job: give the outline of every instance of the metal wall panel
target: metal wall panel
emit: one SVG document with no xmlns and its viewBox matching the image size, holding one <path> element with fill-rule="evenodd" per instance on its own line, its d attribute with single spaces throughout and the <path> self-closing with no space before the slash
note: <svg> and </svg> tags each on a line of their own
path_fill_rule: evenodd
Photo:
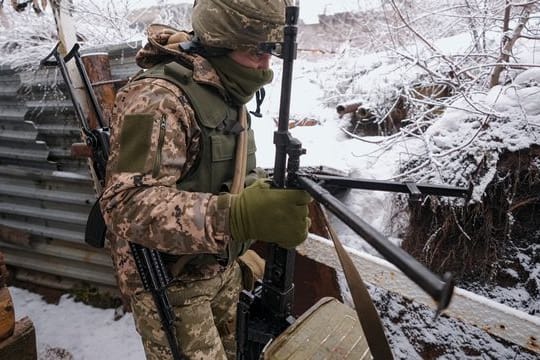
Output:
<svg viewBox="0 0 540 360">
<path fill-rule="evenodd" d="M 70 287 L 78 283 L 86 283 L 115 292 L 116 284 L 108 251 L 95 249 L 84 243 L 84 229 L 87 216 L 96 197 L 86 160 L 72 157 L 70 153 L 70 145 L 80 141 L 80 129 L 60 74 L 56 68 L 16 71 L 0 65 L 0 249 L 5 255 L 7 264 L 13 267 L 15 278 L 47 286 Z M 134 62 L 134 56 L 140 43 L 132 47 L 114 47 L 96 50 L 109 52 L 111 60 L 111 69 L 114 79 L 126 79 L 138 70 Z M 50 279 L 58 278 L 57 282 Z"/>
</svg>

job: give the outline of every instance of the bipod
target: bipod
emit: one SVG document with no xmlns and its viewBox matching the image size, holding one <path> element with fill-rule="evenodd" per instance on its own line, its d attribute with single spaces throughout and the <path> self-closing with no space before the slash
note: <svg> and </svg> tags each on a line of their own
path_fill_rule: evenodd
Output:
<svg viewBox="0 0 540 360">
<path fill-rule="evenodd" d="M 366 189 L 378 191 L 388 191 L 406 193 L 410 194 L 410 201 L 420 201 L 424 195 L 430 195 L 460 197 L 470 197 L 470 190 L 466 188 L 440 185 L 417 184 L 413 182 L 401 183 L 397 182 L 370 180 L 312 174 L 303 174 L 293 169 L 289 169 L 288 177 L 291 181 L 291 187 L 304 189 L 315 199 L 373 247 L 386 259 L 394 265 L 431 296 L 436 303 L 438 312 L 447 308 L 450 302 L 454 285 L 451 273 L 445 273 L 442 278 L 433 273 L 404 250 L 391 242 L 382 234 L 355 214 L 325 188 L 325 184 L 357 189 Z"/>
</svg>

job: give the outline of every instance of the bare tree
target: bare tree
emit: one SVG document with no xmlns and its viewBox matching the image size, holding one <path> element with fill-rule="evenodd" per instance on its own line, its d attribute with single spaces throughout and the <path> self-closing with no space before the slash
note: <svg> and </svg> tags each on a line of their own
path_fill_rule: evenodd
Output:
<svg viewBox="0 0 540 360">
<path fill-rule="evenodd" d="M 500 54 L 490 77 L 490 88 L 498 84 L 499 84 L 501 74 L 505 68 L 511 57 L 513 48 L 515 44 L 519 39 L 540 40 L 540 36 L 536 33 L 529 31 L 526 26 L 533 11 L 538 9 L 540 3 L 537 1 L 531 1 L 523 3 L 513 3 L 509 0 L 506 0 L 506 5 L 504 13 L 502 33 L 503 32 L 500 48 Z M 515 17 L 518 19 L 514 19 L 513 15 L 514 11 L 518 13 Z M 512 29 L 512 23 L 516 23 Z"/>
</svg>

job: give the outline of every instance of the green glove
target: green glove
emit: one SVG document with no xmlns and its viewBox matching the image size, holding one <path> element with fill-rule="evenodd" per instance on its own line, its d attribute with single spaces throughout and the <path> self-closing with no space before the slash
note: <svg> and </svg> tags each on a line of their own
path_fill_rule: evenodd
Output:
<svg viewBox="0 0 540 360">
<path fill-rule="evenodd" d="M 292 248 L 298 245 L 306 239 L 310 223 L 308 216 L 308 205 L 312 198 L 305 190 L 271 188 L 270 184 L 267 180 L 261 179 L 256 181 L 237 195 L 231 195 L 230 217 L 229 219 L 232 236 L 237 241 L 243 242 L 254 240 L 275 243 L 284 248 Z"/>
</svg>

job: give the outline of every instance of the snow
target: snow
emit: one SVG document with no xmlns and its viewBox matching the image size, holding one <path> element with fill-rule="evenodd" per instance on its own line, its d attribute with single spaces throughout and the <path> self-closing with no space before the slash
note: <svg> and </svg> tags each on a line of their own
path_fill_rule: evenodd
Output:
<svg viewBox="0 0 540 360">
<path fill-rule="evenodd" d="M 345 171 L 352 177 L 383 180 L 395 178 L 403 165 L 413 158 L 429 157 L 428 165 L 422 167 L 422 174 L 412 171 L 408 173 L 416 180 L 434 183 L 465 184 L 468 175 L 476 169 L 475 165 L 483 161 L 487 164 L 484 176 L 475 184 L 473 201 L 478 201 L 495 174 L 494 165 L 498 158 L 498 149 L 519 150 L 540 142 L 539 128 L 540 124 L 540 69 L 532 68 L 518 74 L 513 84 L 496 86 L 487 92 L 479 92 L 466 99 L 458 97 L 448 106 L 448 110 L 419 137 L 390 142 L 384 137 L 365 137 L 363 141 L 349 137 L 340 129 L 347 125 L 348 117 L 339 118 L 334 106 L 345 101 L 361 99 L 364 104 L 376 107 L 392 97 L 398 86 L 417 77 L 420 71 L 412 65 L 388 58 L 386 53 L 362 54 L 347 50 L 338 57 L 307 58 L 301 54 L 295 64 L 291 119 L 313 119 L 320 122 L 319 126 L 293 128 L 290 133 L 301 141 L 307 152 L 301 159 L 301 165 L 324 165 Z M 17 319 L 29 316 L 36 326 L 39 360 L 60 359 L 93 360 L 109 359 L 130 360 L 144 359 L 144 353 L 129 313 L 115 321 L 115 309 L 102 310 L 76 302 L 67 295 L 62 296 L 58 304 L 47 304 L 40 296 L 22 289 L 11 287 Z M 487 349 L 487 356 L 504 359 L 516 357 L 517 350 L 489 340 L 481 330 L 466 328 L 445 318 L 402 329 L 398 322 L 410 317 L 410 308 L 423 312 L 430 318 L 432 313 L 415 305 L 389 301 L 390 295 L 380 289 L 370 288 L 375 301 L 386 313 L 385 325 L 391 330 L 393 349 L 397 358 L 406 359 L 422 358 L 407 337 L 416 336 L 435 346 L 442 340 L 468 344 L 472 352 L 455 352 L 455 358 L 466 358 L 480 349 Z M 391 218 L 393 209 L 393 194 L 353 190 L 344 202 L 353 212 L 397 243 L 401 240 L 388 230 L 391 222 L 405 221 L 400 218 Z M 275 61 L 275 81 L 267 89 L 262 119 L 252 118 L 256 136 L 258 165 L 271 168 L 274 163 L 273 133 L 278 115 L 281 72 L 279 61 Z M 315 13 L 330 13 L 370 6 L 368 2 L 350 1 L 335 2 L 307 0 L 302 2 L 301 18 L 306 22 L 316 22 Z M 54 26 L 46 17 L 26 16 L 42 26 L 45 40 L 29 48 L 25 58 L 12 59 L 13 63 L 23 63 L 30 58 L 41 58 L 44 51 L 52 47 Z M 347 246 L 376 255 L 373 249 L 344 225 L 333 219 L 336 229 Z M 466 35 L 457 35 L 437 42 L 438 47 L 452 53 L 463 53 L 469 44 Z M 516 306 L 531 299 L 519 288 L 510 293 L 508 289 L 494 289 L 494 297 L 515 299 Z M 520 53 L 526 63 L 540 63 L 540 59 L 533 50 Z M 140 38 L 142 34 L 129 31 L 122 35 L 124 39 Z M 531 276 L 539 277 L 540 265 L 531 268 Z M 58 349 L 66 349 L 71 355 L 62 357 Z M 471 163 L 463 161 L 466 155 L 471 155 Z M 0 34 L 0 43 L 10 36 Z M 142 7 L 147 1 L 133 1 Z M 107 42 L 115 36 L 111 35 L 102 39 Z"/>
<path fill-rule="evenodd" d="M 129 360 L 144 359 L 144 350 L 134 326 L 131 313 L 125 315 L 119 319 L 115 320 L 115 309 L 99 309 L 76 302 L 67 295 L 62 296 L 58 304 L 48 304 L 38 295 L 23 289 L 9 287 L 14 303 L 16 320 L 28 316 L 32 321 L 36 330 L 37 346 L 40 360 L 65 359 L 54 355 L 58 355 L 58 349 L 64 349 L 73 355 L 73 360 L 100 360 L 104 359 Z"/>
</svg>

